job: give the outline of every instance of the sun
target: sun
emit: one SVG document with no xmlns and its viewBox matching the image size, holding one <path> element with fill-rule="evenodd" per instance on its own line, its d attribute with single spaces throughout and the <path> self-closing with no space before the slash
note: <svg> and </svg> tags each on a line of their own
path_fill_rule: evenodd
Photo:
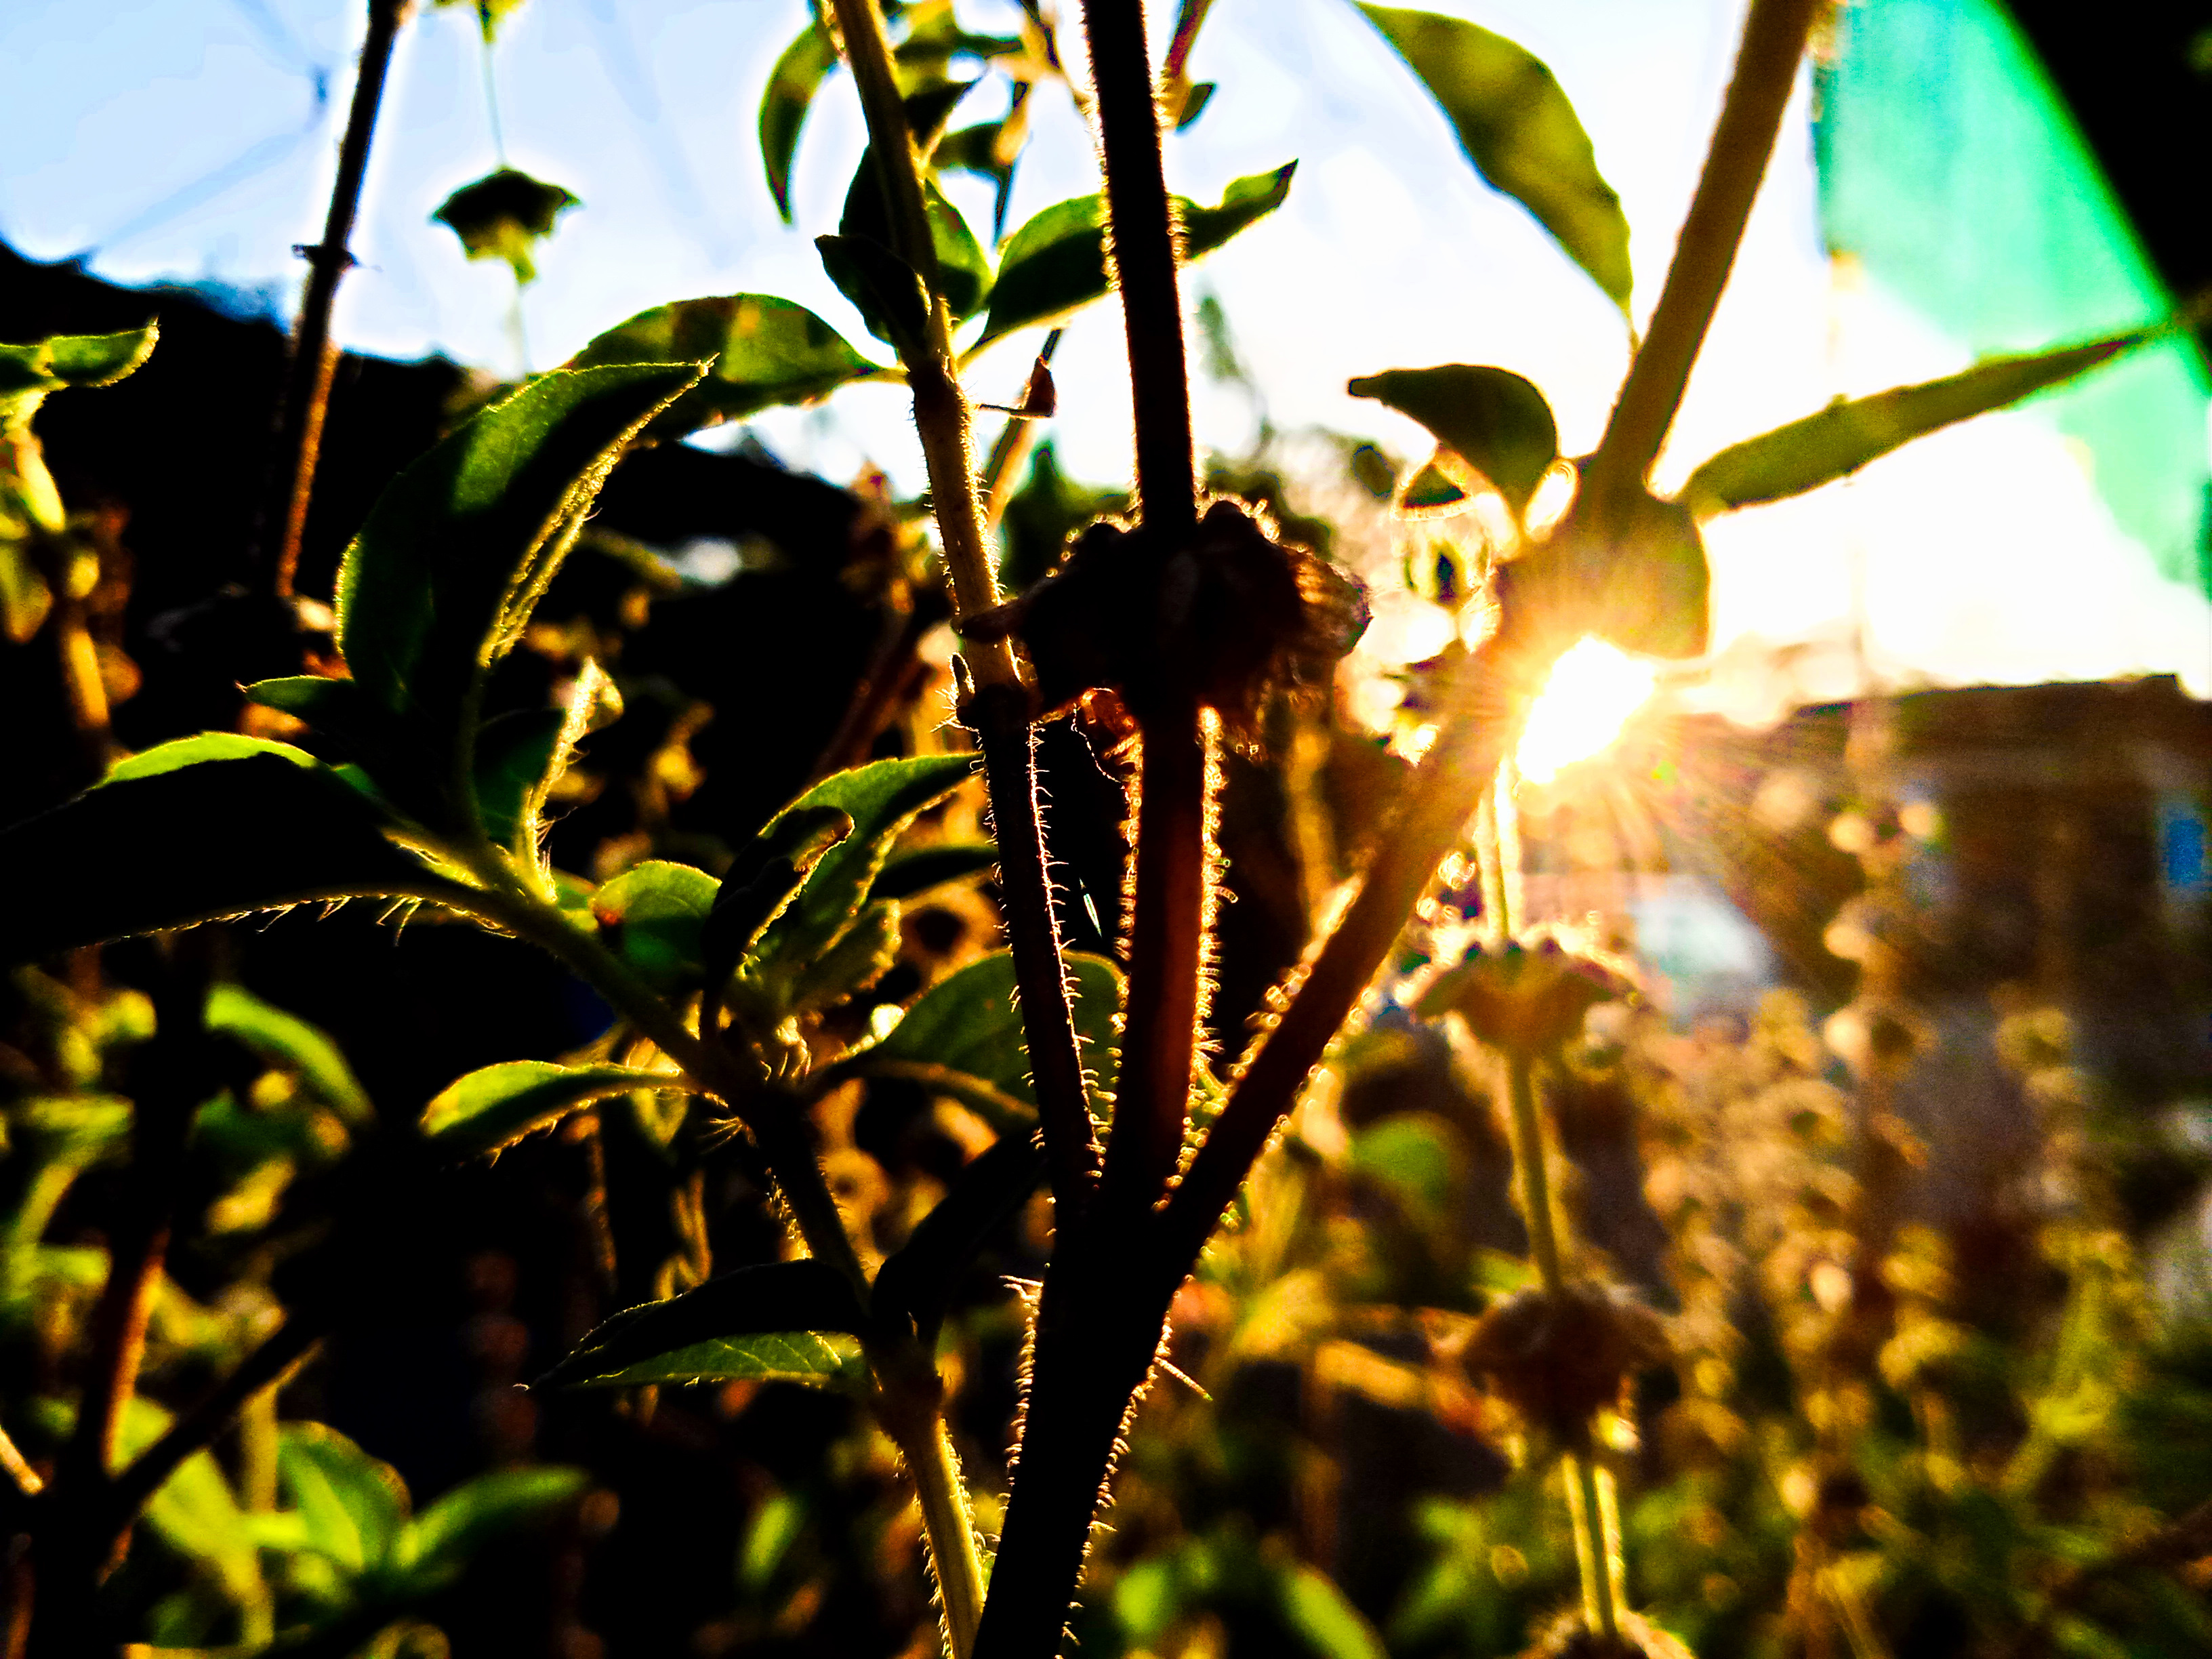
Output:
<svg viewBox="0 0 2212 1659">
<path fill-rule="evenodd" d="M 1656 679 L 1654 667 L 1595 637 L 1586 636 L 1559 658 L 1547 683 L 1532 707 L 1516 755 L 1522 776 L 1538 784 L 1549 781 L 1566 767 L 1601 750 L 1617 736 L 1626 721 L 1650 695 Z"/>
</svg>

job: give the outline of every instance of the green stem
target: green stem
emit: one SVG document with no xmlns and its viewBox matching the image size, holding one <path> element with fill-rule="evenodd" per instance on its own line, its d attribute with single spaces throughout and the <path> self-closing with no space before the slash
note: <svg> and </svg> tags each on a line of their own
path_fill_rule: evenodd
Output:
<svg viewBox="0 0 2212 1659">
<path fill-rule="evenodd" d="M 1736 257 L 1743 230 L 1767 167 L 1813 25 L 1826 0 L 1753 0 L 1729 86 L 1662 292 L 1600 443 L 1583 473 L 1583 498 L 1595 505 L 1599 524 L 1644 483 L 1664 442 Z"/>
<path fill-rule="evenodd" d="M 1593 1630 L 1609 1641 L 1618 1641 L 1620 1613 L 1625 1603 L 1624 1569 L 1608 1476 L 1599 1466 L 1593 1449 L 1565 1456 L 1562 1467 L 1573 1524 L 1586 1620 Z"/>
<path fill-rule="evenodd" d="M 1547 1293 L 1557 1296 L 1565 1287 L 1559 1222 L 1550 1180 L 1545 1134 L 1534 1081 L 1533 1056 L 1518 1048 L 1505 1052 L 1504 1064 L 1519 1195 L 1540 1282 Z"/>
</svg>

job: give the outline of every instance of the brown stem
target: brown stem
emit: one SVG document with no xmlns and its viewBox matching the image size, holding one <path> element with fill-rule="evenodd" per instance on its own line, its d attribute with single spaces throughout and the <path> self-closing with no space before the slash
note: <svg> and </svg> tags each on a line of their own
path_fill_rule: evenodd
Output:
<svg viewBox="0 0 2212 1659">
<path fill-rule="evenodd" d="M 1025 1042 L 1030 1060 L 1054 1196 L 1064 1217 L 1079 1214 L 1088 1204 L 1101 1158 L 1088 1107 L 1036 798 L 1034 738 L 1025 701 L 1013 687 L 980 690 L 970 706 L 983 750 Z"/>
<path fill-rule="evenodd" d="M 1583 495 L 1608 514 L 1623 495 L 1641 486 L 1662 447 L 1738 252 L 1746 222 L 1765 175 L 1812 27 L 1826 0 L 1753 0 L 1730 82 L 1659 300 L 1596 452 L 1584 472 Z"/>
<path fill-rule="evenodd" d="M 355 224 L 374 132 L 397 34 L 411 8 L 412 0 L 369 0 L 369 22 L 321 243 L 304 251 L 311 267 L 292 346 L 280 418 L 277 475 L 263 524 L 280 526 L 278 544 L 270 569 L 270 592 L 281 601 L 291 598 L 336 362 L 330 337 L 331 317 L 338 284 L 353 260 L 347 246 Z"/>
<path fill-rule="evenodd" d="M 1499 635 L 1480 647 L 1468 665 L 1459 706 L 1408 784 L 1403 804 L 1383 833 L 1356 898 L 1316 956 L 1279 1024 L 1265 1034 L 1231 1086 L 1229 1099 L 1167 1208 L 1166 1261 L 1186 1273 L 1336 1033 L 1352 1012 L 1440 863 L 1480 800 L 1516 730 L 1520 710 L 1549 665 L 1551 647 L 1530 647 L 1511 635 Z"/>
<path fill-rule="evenodd" d="M 307 1358 L 322 1335 L 321 1321 L 296 1313 L 267 1338 L 219 1386 L 172 1425 L 160 1438 L 112 1478 L 93 1510 L 94 1528 L 110 1540 L 120 1532 L 186 1459 L 213 1443 L 253 1396 L 279 1381 Z"/>
<path fill-rule="evenodd" d="M 1107 1152 L 1105 1188 L 1109 1205 L 1121 1213 L 1142 1213 L 1164 1193 L 1181 1158 L 1200 1012 L 1208 866 L 1205 853 L 1211 758 L 1200 708 L 1187 700 L 1172 710 L 1152 710 L 1145 720 L 1139 799 L 1134 914 L 1130 939 L 1128 994 L 1114 1130 Z"/>
<path fill-rule="evenodd" d="M 1133 391 L 1138 490 L 1143 523 L 1150 530 L 1173 533 L 1196 522 L 1196 483 L 1188 401 L 1187 357 L 1176 275 L 1179 238 L 1164 181 L 1156 89 L 1147 53 L 1142 8 L 1138 0 L 1085 0 L 1084 20 L 1092 69 L 1105 177 L 1110 268 L 1122 303 Z"/>
</svg>

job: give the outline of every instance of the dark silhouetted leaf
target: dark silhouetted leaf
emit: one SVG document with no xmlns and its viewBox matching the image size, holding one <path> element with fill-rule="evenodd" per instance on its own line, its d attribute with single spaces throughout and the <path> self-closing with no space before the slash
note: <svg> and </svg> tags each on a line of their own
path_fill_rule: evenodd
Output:
<svg viewBox="0 0 2212 1659">
<path fill-rule="evenodd" d="M 869 900 L 906 899 L 934 888 L 991 871 L 996 865 L 996 848 L 989 842 L 942 843 L 889 858 L 868 893 Z"/>
<path fill-rule="evenodd" d="M 938 289 L 956 323 L 975 313 L 993 279 L 990 258 L 957 208 L 942 193 L 933 180 L 924 180 L 924 195 L 936 263 Z M 849 186 L 839 226 L 839 237 L 895 248 L 898 246 L 872 149 L 864 154 Z M 889 319 L 872 315 L 862 306 L 872 330 L 883 338 L 892 339 Z"/>
<path fill-rule="evenodd" d="M 927 349 L 930 303 L 921 275 L 888 247 L 872 239 L 825 235 L 816 238 L 816 246 L 827 275 L 861 314 L 871 331 L 908 356 Z"/>
<path fill-rule="evenodd" d="M 640 1368 L 696 1352 L 700 1346 L 764 1340 L 794 1344 L 787 1354 L 764 1348 L 753 1356 L 759 1363 L 779 1363 L 810 1376 L 823 1371 L 823 1361 L 836 1353 L 820 1340 L 820 1333 L 859 1334 L 866 1318 L 851 1281 L 824 1262 L 806 1259 L 744 1268 L 714 1279 L 677 1297 L 628 1309 L 601 1324 L 535 1386 L 613 1385 L 641 1381 L 692 1380 L 690 1376 L 629 1375 Z M 746 1363 L 741 1352 L 720 1356 L 730 1363 Z M 833 1374 L 845 1361 L 836 1357 L 826 1370 Z M 731 1370 L 732 1376 L 771 1373 Z"/>
<path fill-rule="evenodd" d="M 475 758 L 475 789 L 480 820 L 486 833 L 496 846 L 513 846 L 524 819 L 529 796 L 548 772 L 560 747 L 568 714 L 562 709 L 545 709 L 514 712 L 487 724 L 479 734 Z"/>
<path fill-rule="evenodd" d="M 551 235 L 561 214 L 581 203 L 564 188 L 509 167 L 504 167 L 453 192 L 433 214 L 433 221 L 447 225 L 459 237 L 469 258 L 498 258 L 508 263 L 519 283 L 530 284 L 538 276 L 532 258 L 535 243 Z"/>
<path fill-rule="evenodd" d="M 1033 1107 L 1035 1099 L 1016 998 L 1016 977 L 1011 952 L 1000 952 L 977 961 L 944 979 L 923 995 L 882 1041 L 853 1053 L 838 1066 L 861 1073 L 906 1073 L 910 1067 L 927 1066 L 980 1079 L 1008 1097 Z M 1121 976 L 1115 963 L 1103 957 L 1073 952 L 1066 956 L 1079 1044 L 1086 1071 L 1096 1079 L 1095 1098 L 1110 1098 L 1117 1068 Z"/>
<path fill-rule="evenodd" d="M 373 1122 L 374 1115 L 371 1102 L 336 1042 L 323 1030 L 297 1016 L 268 1004 L 241 986 L 224 982 L 210 988 L 204 1018 L 208 1030 L 236 1038 L 269 1063 L 297 1072 L 313 1091 L 346 1121 L 357 1125 Z"/>
<path fill-rule="evenodd" d="M 1493 483 L 1518 514 L 1524 510 L 1540 480 L 1558 458 L 1558 434 L 1553 412 L 1540 389 L 1520 374 L 1493 367 L 1449 364 L 1420 369 L 1392 369 L 1348 382 L 1351 395 L 1375 399 L 1416 420 Z"/>
<path fill-rule="evenodd" d="M 705 976 L 704 930 L 720 886 L 714 878 L 691 866 L 651 860 L 631 867 L 597 890 L 590 903 L 599 925 L 611 933 L 616 951 L 655 988 L 672 994 L 699 988 Z"/>
<path fill-rule="evenodd" d="M 1102 198 L 1091 196 L 1062 202 L 1045 209 L 1015 231 L 1005 245 L 981 343 L 1024 326 L 1045 322 L 1102 297 L 1108 291 Z M 1235 180 L 1218 206 L 1207 208 L 1176 198 L 1186 260 L 1195 261 L 1281 204 L 1287 193 L 1297 163 Z"/>
<path fill-rule="evenodd" d="M 1177 132 L 1187 131 L 1195 123 L 1209 103 L 1218 88 L 1215 82 L 1205 82 L 1191 85 L 1174 122 Z"/>
<path fill-rule="evenodd" d="M 957 1280 L 993 1232 L 1021 1210 L 1045 1174 L 1045 1154 L 1032 1135 L 1019 1133 L 1005 1137 L 965 1166 L 946 1195 L 915 1229 L 905 1245 L 885 1261 L 876 1279 L 870 1300 L 878 1319 L 901 1315 L 911 1320 L 924 1344 L 933 1343 Z"/>
<path fill-rule="evenodd" d="M 1514 42 L 1463 20 L 1418 11 L 1362 4 L 1359 9 L 1404 58 L 1443 108 L 1468 155 L 1487 183 L 1519 200 L 1615 302 L 1626 308 L 1633 283 L 1628 252 L 1629 229 L 1618 196 L 1598 171 L 1591 143 L 1575 110 L 1547 66 Z"/>
<path fill-rule="evenodd" d="M 814 95 L 838 61 L 835 45 L 818 21 L 811 21 L 780 56 L 773 70 L 759 109 L 758 131 L 768 185 L 780 215 L 787 224 L 793 222 L 789 196 L 791 173 L 798 143 Z"/>
<path fill-rule="evenodd" d="M 719 985 L 752 947 L 766 927 L 781 913 L 816 863 L 830 848 L 852 833 L 853 819 L 839 807 L 801 805 L 781 813 L 734 862 L 723 880 L 708 921 L 702 947 L 708 981 Z"/>
<path fill-rule="evenodd" d="M 902 941 L 900 906 L 895 902 L 865 902 L 851 924 L 829 949 L 802 962 L 787 963 L 781 977 L 785 982 L 779 1005 L 782 1013 L 795 1014 L 834 1006 L 873 985 L 895 964 Z"/>
<path fill-rule="evenodd" d="M 827 778 L 787 808 L 779 820 L 803 809 L 836 808 L 852 819 L 852 832 L 818 860 L 793 902 L 769 927 L 754 954 L 795 969 L 825 953 L 850 927 L 898 835 L 916 814 L 948 794 L 972 774 L 974 759 L 967 754 L 953 754 L 880 761 Z"/>
<path fill-rule="evenodd" d="M 2136 348 L 2151 337 L 2154 331 L 2140 330 L 2045 353 L 1988 359 L 1956 375 L 1853 399 L 1839 398 L 1820 412 L 1720 451 L 1695 471 L 1680 492 L 1680 500 L 1699 517 L 1802 494 L 1843 477 L 1920 436 L 2007 405 L 2075 378 Z"/>
<path fill-rule="evenodd" d="M 642 1090 L 666 1091 L 684 1089 L 683 1079 L 611 1065 L 568 1066 L 549 1061 L 519 1060 L 497 1064 L 468 1073 L 441 1092 L 425 1109 L 420 1122 L 423 1133 L 439 1151 L 465 1157 L 499 1151 L 531 1133 L 551 1127 L 573 1112 L 597 1100 Z"/>
<path fill-rule="evenodd" d="M 859 354 L 821 318 L 792 301 L 768 295 L 744 294 L 672 302 L 640 313 L 595 337 L 568 366 L 575 368 L 616 363 L 711 362 L 705 379 L 653 418 L 647 430 L 657 437 L 674 437 L 726 420 L 741 419 L 772 406 L 809 402 L 855 380 L 887 372 Z"/>
<path fill-rule="evenodd" d="M 420 862 L 384 838 L 377 810 L 331 769 L 281 744 L 260 744 L 258 751 L 163 769 L 155 758 L 178 745 L 166 745 L 125 765 L 160 768 L 103 786 L 0 834 L 0 865 L 8 885 L 0 904 L 0 959 L 19 963 L 78 945 L 319 899 L 422 892 L 433 884 Z M 241 745 L 257 741 L 211 733 Z"/>
<path fill-rule="evenodd" d="M 658 411 L 701 378 L 696 365 L 622 365 L 547 373 L 476 416 L 404 471 L 385 491 L 345 556 L 337 582 L 338 638 L 356 683 L 386 714 L 428 725 L 439 744 L 452 741 L 473 687 L 514 643 L 619 452 Z"/>
</svg>

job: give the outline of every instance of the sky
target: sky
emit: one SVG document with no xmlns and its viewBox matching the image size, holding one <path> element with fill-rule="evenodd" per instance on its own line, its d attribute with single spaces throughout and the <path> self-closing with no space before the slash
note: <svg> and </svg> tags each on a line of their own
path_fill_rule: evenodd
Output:
<svg viewBox="0 0 2212 1659">
<path fill-rule="evenodd" d="M 1200 120 L 1167 144 L 1170 188 L 1211 201 L 1231 179 L 1301 161 L 1286 206 L 1195 269 L 1188 290 L 1218 296 L 1272 422 L 1371 436 L 1408 457 L 1426 447 L 1417 427 L 1344 391 L 1351 376 L 1437 362 L 1498 362 L 1530 376 L 1553 401 L 1568 453 L 1594 444 L 1630 350 L 1623 319 L 1519 207 L 1480 183 L 1420 87 L 1346 0 L 1218 0 L 1191 68 L 1221 88 Z M 2212 696 L 2212 608 L 2197 591 L 2164 580 L 2099 501 L 2075 447 L 2033 410 L 1985 418 L 1876 464 L 1852 482 L 1710 526 L 1721 673 L 1706 692 L 1711 706 L 1753 722 L 1860 687 L 2174 672 Z M 365 9 L 359 0 L 12 0 L 0 10 L 0 236 L 32 258 L 79 257 L 109 280 L 217 284 L 239 305 L 289 314 L 302 272 L 289 248 L 319 234 Z M 740 290 L 780 294 L 807 304 L 865 349 L 875 346 L 819 268 L 811 239 L 833 224 L 863 141 L 856 97 L 841 76 L 818 98 L 797 157 L 794 228 L 780 222 L 762 175 L 754 120 L 770 64 L 805 20 L 804 0 L 527 0 L 501 33 L 494 63 L 507 160 L 582 198 L 541 254 L 524 307 L 529 367 L 550 368 L 623 317 L 668 300 Z M 1969 354 L 1825 253 L 1819 228 L 1808 86 L 1801 85 L 1729 289 L 1656 478 L 1667 487 L 1717 448 L 1849 395 L 1964 368 Z M 447 194 L 497 165 L 472 8 L 424 9 L 403 32 L 335 331 L 347 347 L 404 358 L 436 351 L 510 375 L 518 363 L 505 266 L 471 263 L 429 214 Z M 1639 322 L 1656 295 L 1727 76 L 1741 0 L 1431 0 L 1518 40 L 1547 63 L 1575 102 L 1631 222 Z M 761 419 L 757 434 L 787 460 L 842 478 L 872 463 L 911 490 L 921 460 L 901 390 L 882 385 Z M 1053 434 L 1068 471 L 1104 483 L 1128 476 L 1128 405 L 1115 311 L 1097 307 L 1073 324 L 1055 363 L 1062 409 Z M 1090 142 L 1065 94 L 1043 94 L 1008 222 L 1095 187 Z M 1200 443 L 1231 453 L 1251 443 L 1260 410 L 1239 388 L 1200 384 L 1195 412 Z M 1012 400 L 1034 341 L 1018 335 L 980 360 L 971 386 L 981 398 Z M 988 187 L 957 179 L 950 191 L 975 222 L 988 222 Z M 1005 27 L 1011 4 L 962 0 L 970 27 Z M 1778 665 L 1768 644 L 1807 645 Z M 994 113 L 980 93 L 962 121 Z M 1158 40 L 1173 7 L 1153 6 Z"/>
</svg>

